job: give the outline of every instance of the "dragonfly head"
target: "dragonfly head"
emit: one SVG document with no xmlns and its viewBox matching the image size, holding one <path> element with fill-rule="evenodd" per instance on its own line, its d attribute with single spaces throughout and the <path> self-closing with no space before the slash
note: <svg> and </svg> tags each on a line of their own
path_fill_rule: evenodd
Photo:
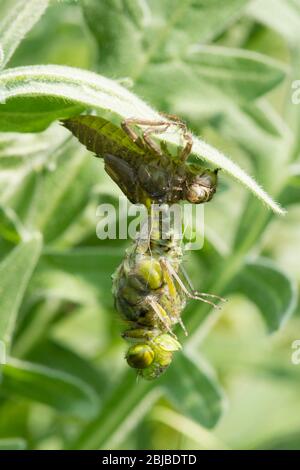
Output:
<svg viewBox="0 0 300 470">
<path fill-rule="evenodd" d="M 218 176 L 217 178 L 218 169 L 214 170 L 206 170 L 201 173 L 196 174 L 192 171 L 187 179 L 186 184 L 184 191 L 184 198 L 191 203 L 196 204 L 202 203 L 210 201 L 216 191 Z"/>
<path fill-rule="evenodd" d="M 163 333 L 148 341 L 146 339 L 145 342 L 133 344 L 129 349 L 126 355 L 126 359 L 130 367 L 137 369 L 140 376 L 147 380 L 151 380 L 156 378 L 162 374 L 170 364 L 172 360 L 173 353 L 181 348 L 180 343 L 173 337 L 169 334 Z"/>
<path fill-rule="evenodd" d="M 136 344 L 130 347 L 127 353 L 126 358 L 128 363 L 130 367 L 142 370 L 150 366 L 153 362 L 155 355 L 153 348 L 149 345 L 145 343 L 146 344 Z"/>
</svg>

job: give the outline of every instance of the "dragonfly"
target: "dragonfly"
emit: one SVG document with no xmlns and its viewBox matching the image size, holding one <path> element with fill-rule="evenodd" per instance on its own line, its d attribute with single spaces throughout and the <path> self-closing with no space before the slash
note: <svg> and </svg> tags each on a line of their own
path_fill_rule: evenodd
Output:
<svg viewBox="0 0 300 470">
<path fill-rule="evenodd" d="M 171 120 L 152 121 L 128 119 L 119 127 L 99 116 L 82 115 L 63 121 L 63 125 L 70 130 L 87 149 L 104 159 L 106 171 L 117 184 L 132 203 L 143 203 L 148 209 L 147 227 L 127 251 L 123 260 L 112 277 L 113 283 L 112 290 L 116 309 L 129 327 L 121 334 L 130 345 L 126 354 L 126 359 L 129 366 L 137 370 L 138 375 L 147 380 L 157 379 L 171 364 L 174 352 L 180 350 L 181 346 L 173 330 L 178 323 L 187 334 L 181 315 L 188 299 L 200 300 L 218 308 L 213 299 L 226 300 L 214 295 L 195 291 L 182 267 L 184 248 L 172 229 L 163 234 L 163 227 L 171 227 L 170 218 L 170 205 L 183 199 L 195 204 L 211 201 L 217 186 L 217 170 L 206 169 L 199 165 L 191 165 L 186 161 L 192 150 L 192 138 L 184 123 L 174 116 Z M 165 132 L 169 127 L 174 125 L 178 127 L 182 135 L 184 143 L 175 157 L 169 152 L 163 141 L 159 146 L 153 139 L 153 135 Z M 134 127 L 138 126 L 144 128 L 141 135 Z"/>
<path fill-rule="evenodd" d="M 169 226 L 170 211 L 168 205 L 153 205 L 147 223 L 147 237 L 144 232 L 127 251 L 124 259 L 113 275 L 113 292 L 116 309 L 130 327 L 123 334 L 123 338 L 131 344 L 126 355 L 129 366 L 136 369 L 139 375 L 148 380 L 155 379 L 161 375 L 168 367 L 172 361 L 173 353 L 181 349 L 181 345 L 173 331 L 174 327 L 179 324 L 187 334 L 181 315 L 188 299 L 194 299 L 206 302 L 214 307 L 220 308 L 208 298 L 216 298 L 220 300 L 225 300 L 215 295 L 193 291 L 189 282 L 187 288 L 184 280 L 186 275 L 182 268 L 184 248 L 172 230 L 168 231 L 168 238 L 162 231 L 164 223 Z"/>
</svg>

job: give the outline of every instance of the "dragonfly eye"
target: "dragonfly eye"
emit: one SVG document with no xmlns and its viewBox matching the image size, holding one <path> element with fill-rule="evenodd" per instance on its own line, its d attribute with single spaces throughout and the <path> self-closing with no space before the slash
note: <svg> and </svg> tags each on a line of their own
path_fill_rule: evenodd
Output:
<svg viewBox="0 0 300 470">
<path fill-rule="evenodd" d="M 185 192 L 185 198 L 190 202 L 196 204 L 207 202 L 211 199 L 214 194 L 216 190 L 217 180 L 217 171 L 212 171 L 206 170 L 203 174 L 194 176 L 192 178 L 187 184 Z"/>
<path fill-rule="evenodd" d="M 190 203 L 197 204 L 204 202 L 206 202 L 208 197 L 208 189 L 206 188 L 200 187 L 202 186 L 198 184 L 194 184 L 189 186 L 186 192 L 186 198 Z"/>
<path fill-rule="evenodd" d="M 140 369 L 144 369 L 148 367 L 152 364 L 155 355 L 153 349 L 149 345 L 145 344 L 136 344 L 131 346 L 128 351 L 126 357 L 129 366 L 133 368 Z"/>
</svg>

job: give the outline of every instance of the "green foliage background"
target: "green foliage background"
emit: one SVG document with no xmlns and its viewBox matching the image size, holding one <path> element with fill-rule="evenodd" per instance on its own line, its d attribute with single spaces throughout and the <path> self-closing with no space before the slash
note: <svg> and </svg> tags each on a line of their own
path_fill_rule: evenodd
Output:
<svg viewBox="0 0 300 470">
<path fill-rule="evenodd" d="M 300 78 L 300 0 L 90 0 L 74 1 L 0 0 L 0 101 L 0 323 L 0 337 L 7 349 L 7 364 L 1 367 L 0 404 L 0 448 L 67 449 L 75 448 L 162 449 L 300 449 L 300 366 L 292 365 L 292 342 L 300 338 L 300 323 L 296 289 L 300 278 L 299 245 L 300 159 L 300 105 L 292 104 L 293 82 Z M 36 64 L 55 64 L 91 70 L 118 81 L 159 110 L 180 115 L 197 135 L 230 156 L 289 210 L 284 218 L 275 216 L 236 182 L 221 172 L 222 188 L 205 210 L 206 240 L 203 250 L 187 255 L 186 266 L 197 288 L 226 295 L 229 301 L 221 312 L 211 312 L 205 304 L 190 303 L 183 317 L 190 334 L 167 373 L 154 383 L 136 381 L 134 372 L 128 369 L 123 358 L 125 346 L 119 334 L 122 327 L 114 310 L 110 290 L 110 276 L 123 257 L 127 241 L 99 241 L 95 234 L 97 204 L 116 201 L 119 193 L 97 160 L 92 158 L 56 121 L 87 109 L 90 90 L 79 84 L 79 72 L 74 71 L 74 80 L 51 77 L 51 66 L 37 84 L 35 68 L 9 72 L 5 69 Z"/>
</svg>

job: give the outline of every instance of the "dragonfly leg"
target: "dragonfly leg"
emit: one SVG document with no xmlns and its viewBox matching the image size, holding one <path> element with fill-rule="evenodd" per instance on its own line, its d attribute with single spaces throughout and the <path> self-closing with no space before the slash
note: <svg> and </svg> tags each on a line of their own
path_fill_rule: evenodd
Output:
<svg viewBox="0 0 300 470">
<path fill-rule="evenodd" d="M 151 149 L 160 156 L 162 156 L 162 152 L 160 148 L 151 138 L 151 134 L 159 134 L 165 132 L 171 124 L 172 123 L 168 123 L 163 127 L 155 128 L 149 127 L 143 132 L 143 136 L 144 140 Z"/>
<path fill-rule="evenodd" d="M 192 135 L 190 131 L 188 131 L 187 127 L 184 121 L 181 120 L 178 116 L 171 114 L 165 113 L 161 113 L 162 115 L 166 117 L 181 129 L 183 138 L 185 142 L 185 144 L 183 148 L 180 152 L 178 156 L 183 162 L 187 159 L 191 152 L 193 144 L 193 140 Z"/>
<path fill-rule="evenodd" d="M 160 321 L 165 327 L 169 334 L 175 338 L 176 338 L 176 336 L 171 329 L 169 324 L 167 320 L 169 317 L 163 307 L 154 299 L 150 297 L 148 297 L 147 299 L 146 297 L 146 302 L 150 305 Z"/>
<path fill-rule="evenodd" d="M 170 126 L 175 125 L 181 130 L 183 138 L 185 142 L 183 149 L 179 152 L 179 158 L 183 161 L 185 161 L 191 152 L 193 143 L 192 134 L 188 130 L 186 125 L 181 119 L 174 115 L 161 113 L 163 117 L 164 115 L 170 121 L 162 121 L 144 120 L 137 118 L 129 118 L 124 120 L 120 125 L 133 141 L 139 145 L 143 146 L 143 142 L 138 135 L 132 128 L 133 125 L 144 126 L 148 126 L 148 129 L 145 130 L 143 134 L 144 141 L 155 153 L 162 154 L 160 148 L 154 143 L 150 137 L 150 134 L 159 134 L 165 132 Z"/>
<path fill-rule="evenodd" d="M 191 299 L 199 300 L 210 305 L 215 308 L 220 309 L 222 308 L 220 307 L 211 301 L 204 299 L 202 295 L 189 292 L 188 290 L 181 279 L 177 273 L 171 265 L 167 260 L 162 261 L 164 262 L 167 268 L 172 276 L 176 281 L 186 296 Z"/>
<path fill-rule="evenodd" d="M 184 147 L 180 153 L 180 159 L 183 161 L 185 161 L 188 157 L 190 154 L 192 150 L 193 142 L 192 134 L 190 132 L 186 131 L 183 135 L 184 138 L 186 142 Z"/>
<path fill-rule="evenodd" d="M 191 152 L 193 143 L 192 136 L 190 132 L 187 129 L 186 125 L 181 121 L 180 120 L 173 122 L 165 122 L 165 124 L 161 123 L 155 125 L 157 126 L 149 127 L 143 132 L 143 137 L 145 141 L 152 150 L 162 156 L 162 152 L 159 146 L 151 139 L 150 134 L 159 134 L 163 133 L 167 131 L 169 127 L 175 124 L 177 126 L 181 129 L 183 138 L 185 142 L 184 146 L 180 152 L 178 156 L 183 162 L 187 159 Z M 159 126 L 156 128 L 154 127 Z"/>
<path fill-rule="evenodd" d="M 193 293 L 193 294 L 205 297 L 215 298 L 222 302 L 226 302 L 229 300 L 227 299 L 222 297 L 214 294 L 207 293 L 201 292 L 195 290 L 191 292 Z"/>
<path fill-rule="evenodd" d="M 223 302 L 227 302 L 228 300 L 220 296 L 213 294 L 201 292 L 195 290 L 189 277 L 186 271 L 182 265 L 180 266 L 180 270 L 185 279 L 186 280 L 192 294 L 200 296 L 207 297 L 215 298 Z"/>
<path fill-rule="evenodd" d="M 170 273 L 166 264 L 162 258 L 160 261 L 165 281 L 167 283 L 170 294 L 173 299 L 176 296 L 178 296 L 177 290 L 172 277 L 171 273 Z M 178 322 L 183 330 L 186 337 L 188 334 L 185 326 L 180 316 L 178 316 Z"/>
<path fill-rule="evenodd" d="M 127 118 L 129 119 L 126 119 L 121 122 L 121 126 L 122 128 L 126 133 L 134 142 L 138 142 L 139 140 L 139 135 L 133 130 L 131 126 L 135 124 L 137 124 L 136 120 L 132 118 Z"/>
<path fill-rule="evenodd" d="M 159 127 L 168 125 L 168 126 L 173 124 L 166 121 L 161 121 L 145 120 L 138 118 L 128 118 L 121 122 L 121 127 L 133 141 L 144 148 L 144 142 L 140 137 L 136 131 L 131 127 L 133 126 L 151 126 L 151 128 Z"/>
</svg>

